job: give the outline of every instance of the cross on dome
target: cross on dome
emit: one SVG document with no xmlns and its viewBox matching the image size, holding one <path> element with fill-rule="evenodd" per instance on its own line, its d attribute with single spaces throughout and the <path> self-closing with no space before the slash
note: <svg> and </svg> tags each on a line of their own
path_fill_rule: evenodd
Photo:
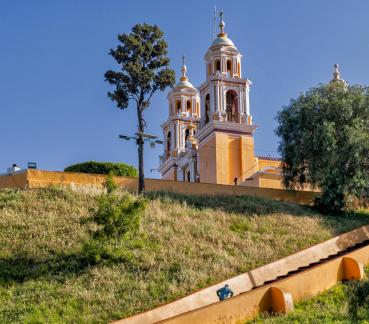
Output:
<svg viewBox="0 0 369 324">
<path fill-rule="evenodd" d="M 219 36 L 227 35 L 224 32 L 225 23 L 223 19 L 224 13 L 222 10 L 220 13 L 220 21 L 219 25 L 220 29 L 220 33 Z"/>
<path fill-rule="evenodd" d="M 185 64 L 185 57 L 183 54 L 182 59 L 182 69 L 181 67 L 182 76 L 180 80 L 183 81 L 187 81 L 187 75 L 186 77 L 187 68 Z"/>
<path fill-rule="evenodd" d="M 235 48 L 235 46 L 233 43 L 227 36 L 224 29 L 225 25 L 224 18 L 224 13 L 222 10 L 219 15 L 220 16 L 220 20 L 219 25 L 220 31 L 216 38 L 213 41 L 210 47 L 217 46 L 231 46 Z"/>
<path fill-rule="evenodd" d="M 195 87 L 190 83 L 186 73 L 187 73 L 187 67 L 185 64 L 185 57 L 183 54 L 182 59 L 182 65 L 181 70 L 182 74 L 179 81 L 174 87 L 175 88 L 190 88 L 195 89 Z"/>
</svg>

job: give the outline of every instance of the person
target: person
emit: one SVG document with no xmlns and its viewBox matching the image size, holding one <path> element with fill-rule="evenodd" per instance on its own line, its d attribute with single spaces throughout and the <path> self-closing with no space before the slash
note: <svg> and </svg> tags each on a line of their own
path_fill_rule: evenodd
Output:
<svg viewBox="0 0 369 324">
<path fill-rule="evenodd" d="M 233 293 L 234 294 L 232 290 L 227 283 L 225 286 L 216 291 L 218 297 L 220 301 L 233 297 Z"/>
</svg>

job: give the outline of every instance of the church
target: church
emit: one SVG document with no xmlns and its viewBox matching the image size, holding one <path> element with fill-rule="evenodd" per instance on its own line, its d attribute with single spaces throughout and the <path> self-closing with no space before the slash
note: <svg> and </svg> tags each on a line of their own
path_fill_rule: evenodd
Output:
<svg viewBox="0 0 369 324">
<path fill-rule="evenodd" d="M 210 183 L 228 185 L 238 185 L 258 187 L 282 188 L 281 160 L 268 157 L 256 156 L 254 150 L 254 140 L 253 135 L 257 128 L 253 123 L 249 100 L 251 81 L 242 76 L 242 55 L 232 41 L 225 32 L 225 23 L 221 12 L 219 26 L 220 32 L 213 41 L 205 55 L 205 66 L 206 80 L 198 87 L 194 87 L 189 80 L 184 59 L 181 71 L 182 75 L 179 81 L 169 93 L 167 97 L 169 110 L 168 119 L 162 124 L 164 143 L 164 151 L 160 158 L 159 170 L 163 179 L 178 181 Z"/>
</svg>

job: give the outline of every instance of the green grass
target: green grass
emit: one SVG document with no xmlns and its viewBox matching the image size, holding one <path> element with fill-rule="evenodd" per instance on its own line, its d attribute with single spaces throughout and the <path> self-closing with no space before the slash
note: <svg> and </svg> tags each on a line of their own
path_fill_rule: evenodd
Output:
<svg viewBox="0 0 369 324">
<path fill-rule="evenodd" d="M 131 248 L 129 259 L 122 263 L 90 265 L 81 252 L 82 245 L 88 238 L 89 225 L 80 221 L 91 214 L 91 208 L 96 207 L 98 196 L 64 189 L 52 188 L 28 191 L 1 190 L 0 198 L 0 323 L 104 323 L 143 311 L 186 295 L 196 290 L 270 262 L 369 222 L 369 215 L 365 212 L 338 217 L 321 215 L 306 207 L 253 197 L 202 197 L 157 193 L 148 194 L 149 206 L 143 218 L 140 231 L 146 242 L 142 247 Z"/>
<path fill-rule="evenodd" d="M 286 316 L 274 316 L 265 314 L 265 315 L 247 323 L 334 323 L 352 323 L 354 322 L 349 312 L 349 287 L 350 283 L 341 283 L 339 284 L 316 297 L 295 304 L 295 310 Z M 368 304 L 360 309 L 359 310 L 358 323 L 369 323 L 368 314 L 369 316 Z M 369 271 L 369 268 L 366 268 L 366 275 Z"/>
</svg>

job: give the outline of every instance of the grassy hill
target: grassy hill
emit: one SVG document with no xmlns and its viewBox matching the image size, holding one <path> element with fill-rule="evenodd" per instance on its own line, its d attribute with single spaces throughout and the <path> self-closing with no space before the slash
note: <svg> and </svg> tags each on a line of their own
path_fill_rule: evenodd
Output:
<svg viewBox="0 0 369 324">
<path fill-rule="evenodd" d="M 302 206 L 253 197 L 199 197 L 159 193 L 147 195 L 149 206 L 142 220 L 141 233 L 147 242 L 144 246 L 133 249 L 124 263 L 112 264 L 89 265 L 81 252 L 81 247 L 88 237 L 88 226 L 81 221 L 91 213 L 90 208 L 96 206 L 98 196 L 64 189 L 52 188 L 28 191 L 2 190 L 0 196 L 0 323 L 68 322 L 101 323 L 125 317 L 186 295 L 196 290 L 288 255 L 292 253 L 369 222 L 369 214 L 355 214 L 342 217 L 324 216 Z"/>
</svg>

